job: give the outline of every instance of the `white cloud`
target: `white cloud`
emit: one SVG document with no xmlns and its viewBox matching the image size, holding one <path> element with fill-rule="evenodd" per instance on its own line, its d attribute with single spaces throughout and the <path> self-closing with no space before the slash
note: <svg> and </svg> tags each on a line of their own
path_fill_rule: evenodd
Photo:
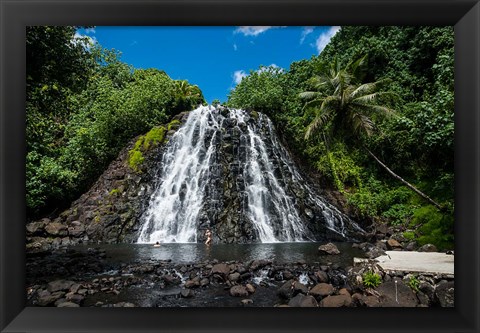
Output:
<svg viewBox="0 0 480 333">
<path fill-rule="evenodd" d="M 322 52 L 322 51 L 330 41 L 333 36 L 342 28 L 338 26 L 332 26 L 331 28 L 324 32 L 317 38 L 316 43 L 315 45 L 319 54 Z"/>
<path fill-rule="evenodd" d="M 233 73 L 233 77 L 235 84 L 239 84 L 242 80 L 243 78 L 247 76 L 247 73 L 243 70 L 238 70 Z"/>
<path fill-rule="evenodd" d="M 234 51 L 237 51 L 238 48 L 236 43 L 234 43 L 233 46 Z"/>
<path fill-rule="evenodd" d="M 242 80 L 244 78 L 248 76 L 250 74 L 243 70 L 238 70 L 233 73 L 232 77 L 235 84 L 239 84 Z M 277 65 L 273 63 L 271 65 L 267 66 L 260 66 L 260 68 L 255 72 L 262 73 L 271 70 L 271 68 L 276 69 L 280 72 L 284 72 L 284 69 Z"/>
<path fill-rule="evenodd" d="M 300 44 L 304 44 L 303 43 L 306 37 L 314 31 L 314 27 L 312 27 L 306 26 L 302 31 L 300 42 Z"/>
<path fill-rule="evenodd" d="M 95 28 L 88 28 L 84 30 L 86 34 L 94 34 L 96 33 Z"/>
<path fill-rule="evenodd" d="M 92 46 L 93 46 L 98 43 L 97 39 L 95 37 L 91 37 L 86 35 L 83 35 L 77 32 L 75 32 L 74 36 L 71 42 L 72 43 L 76 45 L 77 44 L 82 44 L 86 50 L 90 50 Z"/>
<path fill-rule="evenodd" d="M 280 72 L 284 72 L 284 69 L 273 63 L 271 65 L 267 66 L 261 66 L 260 69 L 257 70 L 257 72 L 261 73 L 269 70 L 269 68 L 279 69 Z"/>
<path fill-rule="evenodd" d="M 241 27 L 237 27 L 234 31 L 234 33 L 240 33 L 246 36 L 257 36 L 260 34 L 265 32 L 270 29 L 275 28 L 283 28 L 286 26 L 239 26 Z"/>
</svg>

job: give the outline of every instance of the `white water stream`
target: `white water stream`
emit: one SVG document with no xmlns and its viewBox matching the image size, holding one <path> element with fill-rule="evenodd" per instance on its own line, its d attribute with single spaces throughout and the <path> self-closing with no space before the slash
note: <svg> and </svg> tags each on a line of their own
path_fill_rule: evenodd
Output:
<svg viewBox="0 0 480 333">
<path fill-rule="evenodd" d="M 246 122 L 246 111 L 230 109 L 228 115 L 222 115 L 220 111 L 211 106 L 202 106 L 190 112 L 188 119 L 182 127 L 170 138 L 162 158 L 159 184 L 152 196 L 148 208 L 142 217 L 142 226 L 137 243 L 153 243 L 157 241 L 164 243 L 184 243 L 197 242 L 197 238 L 199 214 L 206 199 L 205 192 L 213 177 L 210 173 L 211 167 L 217 163 L 218 139 L 224 135 L 225 129 L 223 124 L 226 119 L 235 122 L 237 127 L 242 129 L 241 140 L 246 147 L 245 158 L 240 166 L 248 204 L 241 207 L 242 213 L 252 222 L 259 241 L 263 243 L 307 241 L 308 233 L 301 219 L 293 197 L 288 195 L 281 180 L 275 175 L 280 160 L 287 170 L 290 181 L 304 183 L 303 179 L 290 161 L 288 154 L 279 142 L 271 122 L 266 116 L 259 114 L 259 119 L 254 122 Z M 304 185 L 309 197 L 320 207 L 330 229 L 344 236 L 344 217 L 339 211 L 316 196 L 310 188 Z"/>
</svg>

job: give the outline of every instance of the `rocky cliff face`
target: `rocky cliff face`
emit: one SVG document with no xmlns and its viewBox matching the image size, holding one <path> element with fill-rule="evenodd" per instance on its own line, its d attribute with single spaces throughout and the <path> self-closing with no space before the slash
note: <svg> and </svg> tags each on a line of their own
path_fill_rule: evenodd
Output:
<svg viewBox="0 0 480 333">
<path fill-rule="evenodd" d="M 318 191 L 300 174 L 276 136 L 273 124 L 266 116 L 253 112 L 209 107 L 178 115 L 171 124 L 157 129 L 154 135 L 147 134 L 130 142 L 87 193 L 74 202 L 71 207 L 53 220 L 45 219 L 27 224 L 27 248 L 33 250 L 85 242 L 102 243 L 130 242 L 179 241 L 195 242 L 204 240 L 203 232 L 207 227 L 213 230 L 214 242 L 229 243 L 243 243 L 265 241 L 294 241 L 327 239 L 342 240 L 361 237 L 362 230 L 352 221 L 319 195 Z"/>
<path fill-rule="evenodd" d="M 77 200 L 72 203 L 71 207 L 63 212 L 53 219 L 46 218 L 29 223 L 26 227 L 27 239 L 27 250 L 34 252 L 83 243 L 102 243 L 135 242 L 141 216 L 153 191 L 154 180 L 158 171 L 158 157 L 162 155 L 166 143 L 179 127 L 188 117 L 188 113 L 181 113 L 175 117 L 171 124 L 156 128 L 165 131 L 162 140 L 150 142 L 150 146 L 145 145 L 145 136 L 140 136 L 130 141 L 127 145 L 88 191 Z M 141 163 L 132 164 L 132 154 L 135 150 L 141 153 Z"/>
</svg>

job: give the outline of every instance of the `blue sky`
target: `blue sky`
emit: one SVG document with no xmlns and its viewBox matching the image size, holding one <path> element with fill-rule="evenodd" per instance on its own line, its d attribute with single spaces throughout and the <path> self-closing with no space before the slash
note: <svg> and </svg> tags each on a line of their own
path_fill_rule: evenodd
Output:
<svg viewBox="0 0 480 333">
<path fill-rule="evenodd" d="M 257 70 L 261 65 L 266 66 L 272 65 L 287 69 L 291 62 L 309 58 L 320 53 L 331 38 L 339 29 L 339 27 L 151 27 L 114 27 L 98 26 L 94 28 L 79 30 L 77 34 L 86 35 L 106 48 L 119 50 L 122 54 L 121 60 L 138 68 L 157 68 L 163 70 L 173 79 L 184 79 L 199 86 L 209 104 L 214 99 L 225 101 L 230 90 L 251 70 Z"/>
</svg>

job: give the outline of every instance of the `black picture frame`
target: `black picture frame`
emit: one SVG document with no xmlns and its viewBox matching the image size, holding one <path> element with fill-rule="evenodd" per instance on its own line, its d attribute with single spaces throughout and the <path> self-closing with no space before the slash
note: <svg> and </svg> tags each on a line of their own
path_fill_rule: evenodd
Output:
<svg viewBox="0 0 480 333">
<path fill-rule="evenodd" d="M 0 0 L 0 75 L 0 136 L 0 215 L 1 258 L 0 267 L 0 332 L 294 332 L 479 332 L 479 239 L 479 196 L 480 38 L 480 5 L 477 0 L 404 0 L 324 0 L 232 0 L 228 1 L 216 0 L 102 0 L 98 1 L 80 0 L 67 1 L 53 0 Z M 29 25 L 317 25 L 455 25 L 455 189 L 456 193 L 455 256 L 455 308 L 376 309 L 368 308 L 341 309 L 251 308 L 167 308 L 163 309 L 151 308 L 86 308 L 72 309 L 25 307 L 25 217 L 25 28 Z"/>
</svg>

